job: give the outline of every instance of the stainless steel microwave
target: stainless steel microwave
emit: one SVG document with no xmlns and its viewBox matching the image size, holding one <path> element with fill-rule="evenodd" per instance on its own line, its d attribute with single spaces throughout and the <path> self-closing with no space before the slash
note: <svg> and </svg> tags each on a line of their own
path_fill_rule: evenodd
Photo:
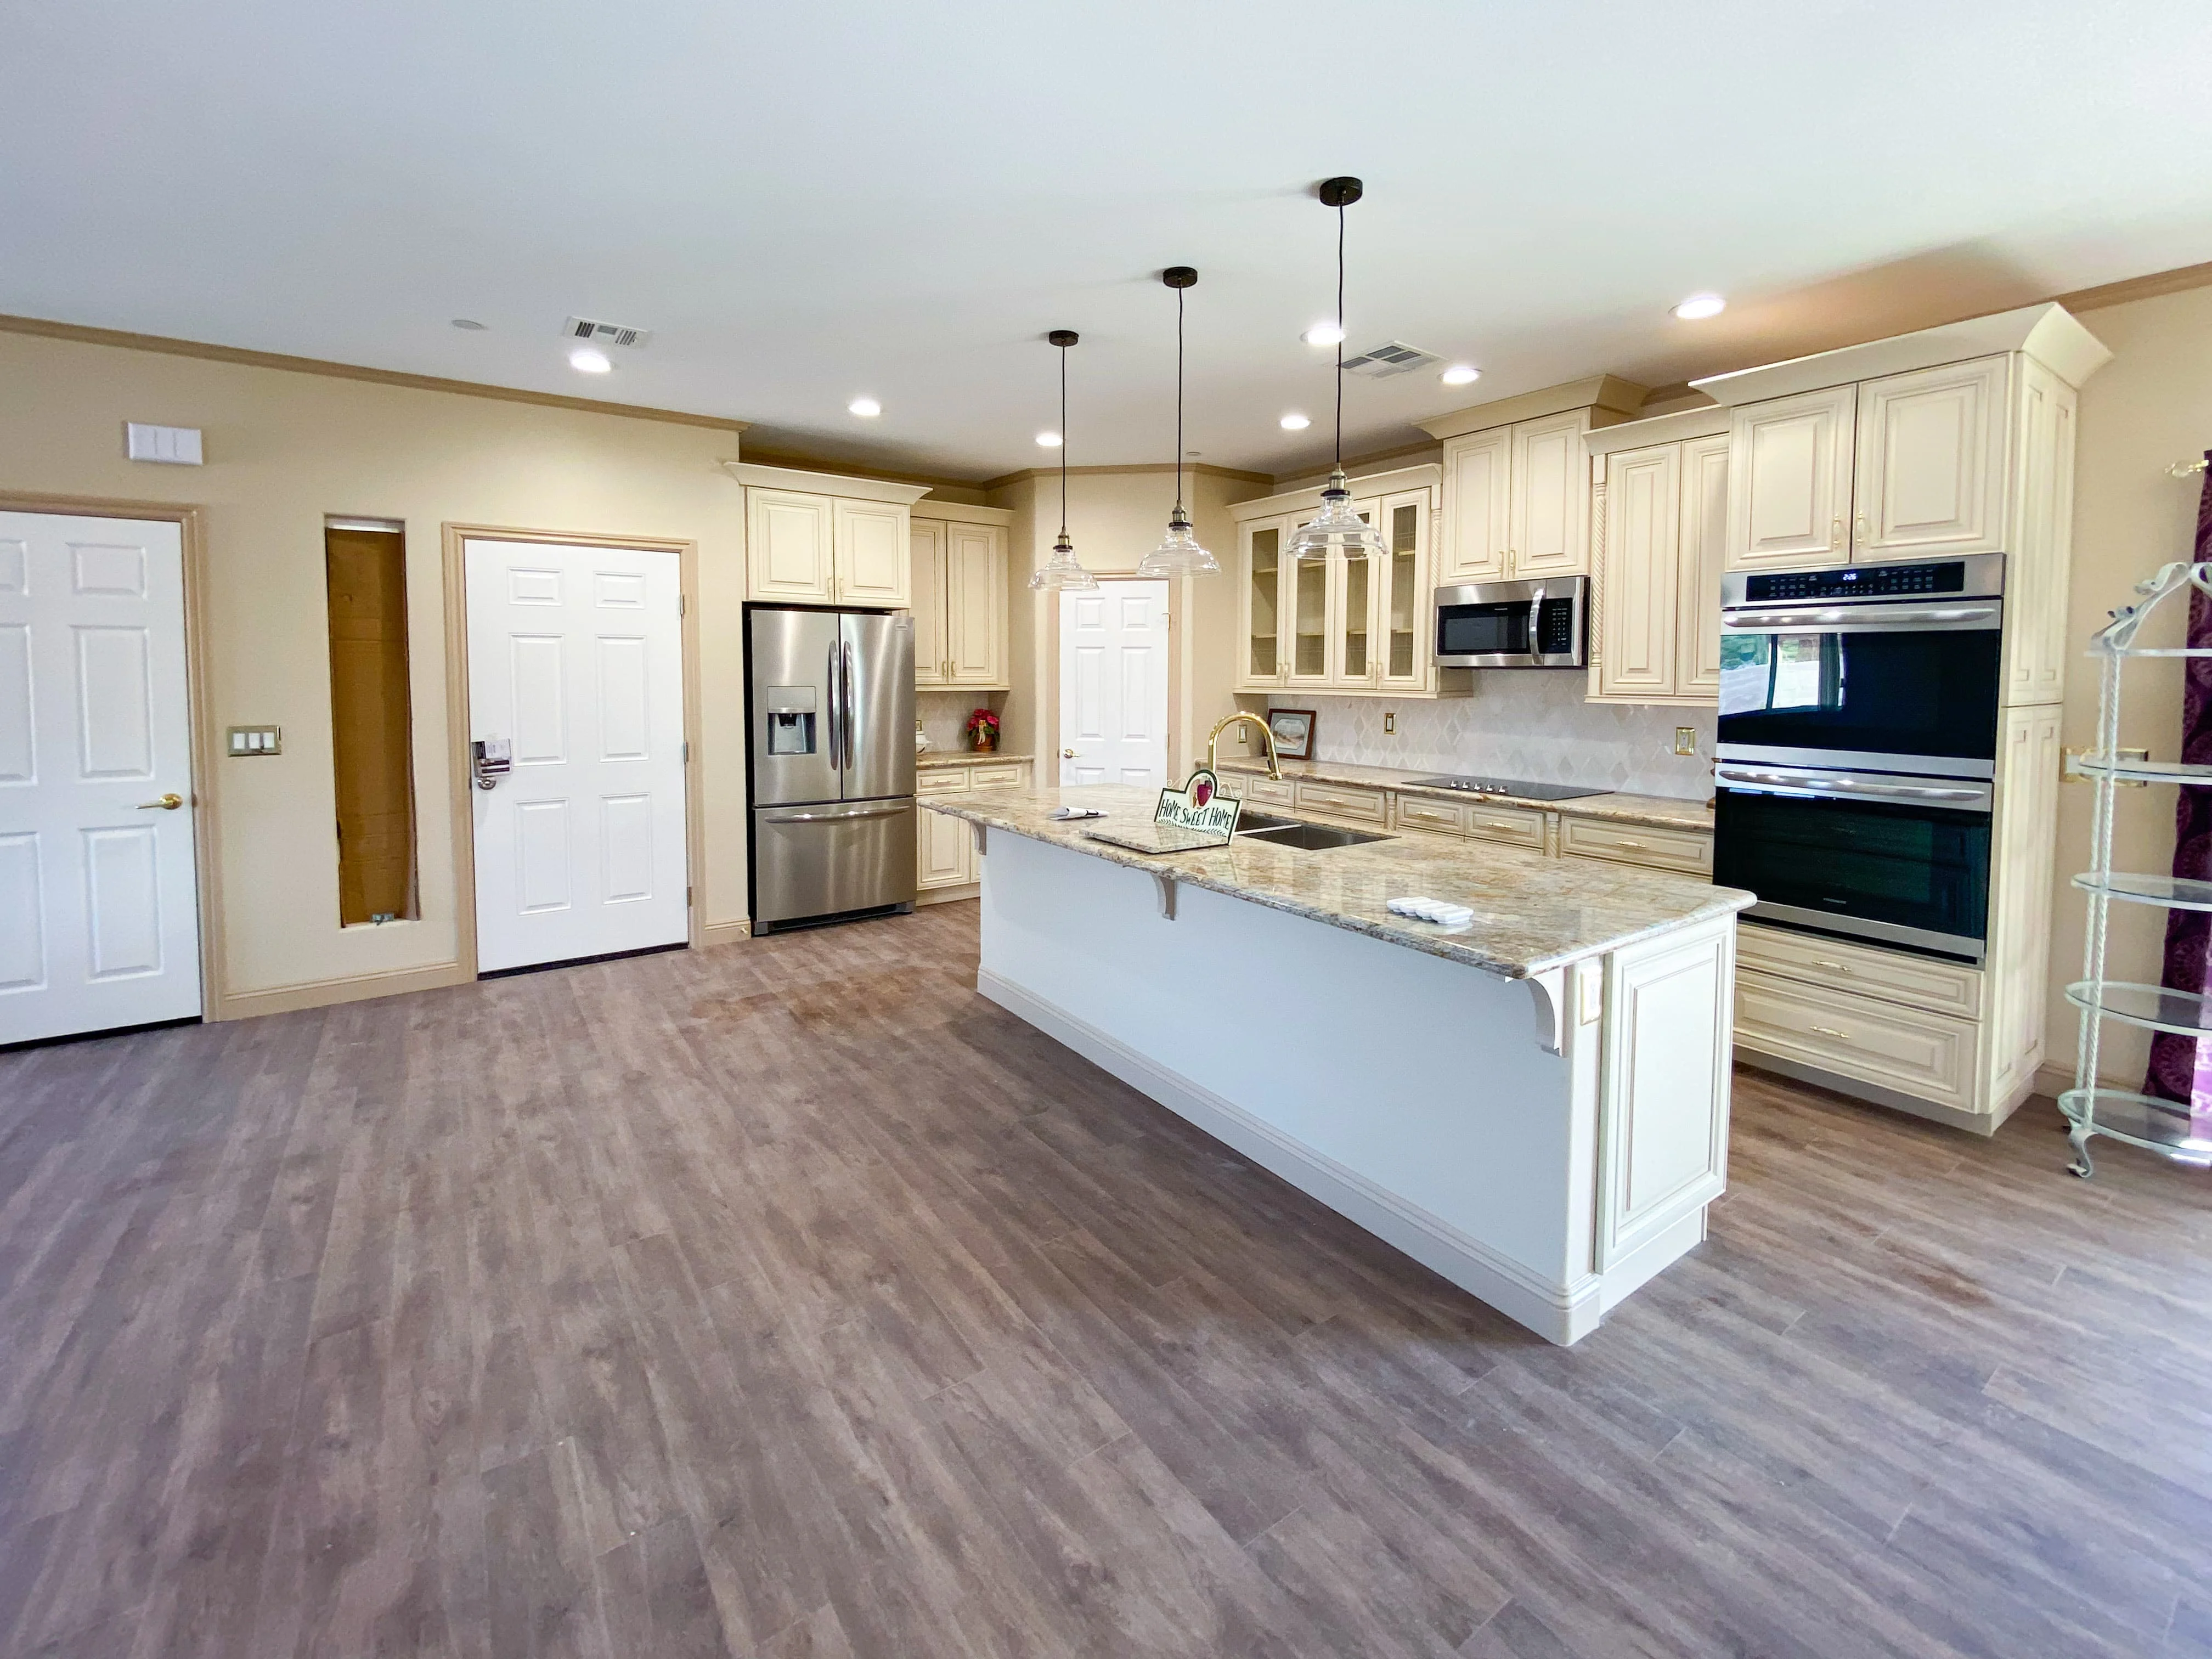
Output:
<svg viewBox="0 0 2212 1659">
<path fill-rule="evenodd" d="M 1442 586 L 1436 591 L 1435 661 L 1440 666 L 1480 668 L 1578 668 L 1586 666 L 1588 577 L 1577 575 L 1526 581 L 1507 581 Z"/>
</svg>

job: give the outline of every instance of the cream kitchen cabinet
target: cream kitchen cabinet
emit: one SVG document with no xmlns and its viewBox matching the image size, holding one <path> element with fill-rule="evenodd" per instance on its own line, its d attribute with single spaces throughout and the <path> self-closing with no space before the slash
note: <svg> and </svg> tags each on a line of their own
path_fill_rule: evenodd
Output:
<svg viewBox="0 0 2212 1659">
<path fill-rule="evenodd" d="M 1443 556 L 1438 581 L 1449 584 L 1586 574 L 1589 568 L 1589 502 L 1583 438 L 1591 428 L 1591 410 L 1579 409 L 1450 439 L 1444 446 Z"/>
<path fill-rule="evenodd" d="M 1848 521 L 1850 512 L 1853 438 L 1857 388 L 1846 385 L 1739 408 L 1732 413 L 1726 561 L 1729 570 L 1768 568 L 1802 568 L 1849 562 Z"/>
<path fill-rule="evenodd" d="M 2060 702 L 2069 653 L 2067 613 L 2078 389 L 2112 354 L 2062 307 L 2047 303 L 1693 382 L 1732 414 L 1726 559 L 1730 571 L 1892 560 L 1933 561 L 1992 550 L 2005 555 L 2002 696 L 2008 707 Z"/>
<path fill-rule="evenodd" d="M 729 461 L 724 467 L 745 487 L 747 598 L 900 610 L 910 604 L 912 552 L 909 521 L 912 503 L 928 493 L 927 487 Z"/>
<path fill-rule="evenodd" d="M 1589 573 L 1591 558 L 1589 480 L 1583 442 L 1585 434 L 1632 416 L 1644 401 L 1645 388 L 1605 375 L 1474 406 L 1419 423 L 1443 443 L 1441 507 L 1431 556 L 1436 586 Z"/>
<path fill-rule="evenodd" d="M 1236 690 L 1247 692 L 1390 693 L 1413 696 L 1464 695 L 1470 684 L 1466 671 L 1437 671 L 1433 665 L 1431 554 L 1437 469 L 1431 465 L 1351 481 L 1356 511 L 1382 534 L 1384 554 L 1361 560 L 1295 561 L 1289 556 L 1290 539 L 1318 507 L 1318 490 L 1309 489 L 1232 506 L 1237 523 L 1238 653 Z"/>
<path fill-rule="evenodd" d="M 1589 701 L 1713 706 L 1717 701 L 1719 681 L 1719 613 L 1730 443 L 1724 411 L 1697 410 L 1613 427 L 1587 439 L 1594 456 L 1593 516 L 1597 549 L 1593 577 Z"/>
<path fill-rule="evenodd" d="M 912 603 L 915 621 L 915 681 L 918 688 L 971 690 L 1008 689 L 1010 683 L 1008 525 L 1012 514 L 1001 509 L 930 503 L 917 507 L 911 516 Z"/>
<path fill-rule="evenodd" d="M 927 903 L 974 896 L 981 873 L 969 823 L 924 809 L 917 812 L 917 902 Z M 916 793 L 922 801 L 934 795 L 977 789 L 1028 786 L 1033 766 L 1027 759 L 997 760 L 979 756 L 970 763 L 929 764 L 930 757 L 916 768 Z"/>
</svg>

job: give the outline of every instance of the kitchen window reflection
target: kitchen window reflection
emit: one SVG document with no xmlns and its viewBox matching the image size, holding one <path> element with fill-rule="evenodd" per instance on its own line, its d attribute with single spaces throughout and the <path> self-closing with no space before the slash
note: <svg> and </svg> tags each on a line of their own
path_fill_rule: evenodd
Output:
<svg viewBox="0 0 2212 1659">
<path fill-rule="evenodd" d="M 1722 639 L 1721 714 L 1841 709 L 1845 697 L 1842 637 L 1830 632 L 1771 635 L 1731 635 Z"/>
</svg>

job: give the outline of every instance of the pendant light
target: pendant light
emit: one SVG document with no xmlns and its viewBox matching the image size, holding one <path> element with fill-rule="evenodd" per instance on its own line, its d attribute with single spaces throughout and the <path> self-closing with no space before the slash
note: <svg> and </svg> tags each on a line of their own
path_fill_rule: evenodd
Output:
<svg viewBox="0 0 2212 1659">
<path fill-rule="evenodd" d="M 1334 461 L 1328 483 L 1322 494 L 1320 512 L 1314 520 L 1298 528 L 1290 540 L 1290 557 L 1303 561 L 1327 560 L 1332 553 L 1341 552 L 1346 559 L 1383 556 L 1387 550 L 1378 529 L 1363 521 L 1353 509 L 1341 462 L 1345 261 L 1345 209 L 1362 198 L 1363 184 L 1358 178 L 1341 176 L 1322 181 L 1316 192 L 1319 200 L 1338 213 L 1336 340 L 1336 378 Z"/>
<path fill-rule="evenodd" d="M 1079 336 L 1073 330 L 1054 329 L 1046 337 L 1060 353 L 1060 524 L 1059 533 L 1047 563 L 1031 574 L 1028 585 L 1031 590 L 1095 590 L 1098 582 L 1078 561 L 1066 526 L 1067 424 L 1066 420 L 1066 351 L 1079 342 Z"/>
<path fill-rule="evenodd" d="M 1138 563 L 1135 573 L 1140 577 L 1164 577 L 1180 574 L 1205 575 L 1219 574 L 1220 567 L 1215 556 L 1198 542 L 1184 505 L 1182 488 L 1184 362 L 1183 293 L 1198 280 L 1195 268 L 1177 265 L 1163 270 L 1162 283 L 1176 292 L 1177 301 L 1177 353 L 1176 458 L 1176 499 L 1163 541 Z"/>
</svg>

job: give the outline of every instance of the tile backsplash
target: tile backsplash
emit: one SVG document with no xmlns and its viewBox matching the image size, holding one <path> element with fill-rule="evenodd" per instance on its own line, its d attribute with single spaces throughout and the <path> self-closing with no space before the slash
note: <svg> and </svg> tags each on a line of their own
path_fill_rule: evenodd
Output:
<svg viewBox="0 0 2212 1659">
<path fill-rule="evenodd" d="M 1315 758 L 1407 769 L 1409 775 L 1425 772 L 1482 775 L 1527 781 L 1568 783 L 1619 792 L 1701 799 L 1710 795 L 1717 713 L 1711 708 L 1652 707 L 1586 702 L 1587 676 L 1566 671 L 1489 671 L 1477 673 L 1477 690 L 1471 697 L 1397 702 L 1386 698 L 1272 694 L 1268 706 L 1315 709 Z M 1672 752 L 1676 726 L 1690 726 L 1697 732 L 1698 755 L 1680 757 Z M 1395 714 L 1395 732 L 1382 732 L 1385 712 Z"/>
<path fill-rule="evenodd" d="M 1005 692 L 948 691 L 916 690 L 915 714 L 930 741 L 932 752 L 963 751 L 968 748 L 964 725 L 971 713 L 978 707 L 988 707 L 1003 714 L 1006 698 Z"/>
</svg>

